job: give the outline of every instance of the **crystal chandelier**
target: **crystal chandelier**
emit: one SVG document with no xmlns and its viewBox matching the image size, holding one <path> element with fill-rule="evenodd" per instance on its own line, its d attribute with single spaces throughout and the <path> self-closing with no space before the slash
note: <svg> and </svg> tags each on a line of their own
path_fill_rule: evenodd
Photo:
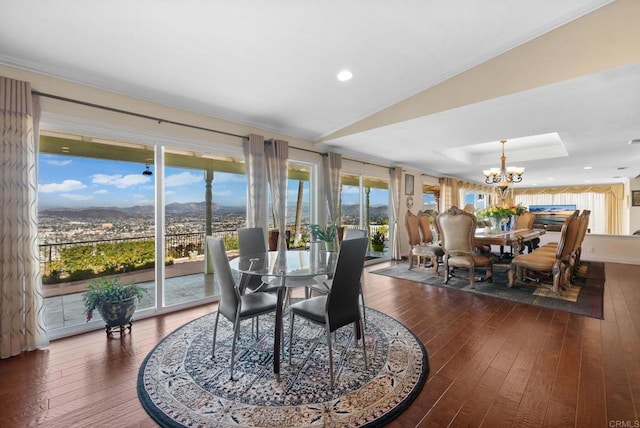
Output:
<svg viewBox="0 0 640 428">
<path fill-rule="evenodd" d="M 498 189 L 499 189 L 501 198 L 505 198 L 507 194 L 510 185 L 514 183 L 518 183 L 522 181 L 522 176 L 524 171 L 524 167 L 506 167 L 506 157 L 504 153 L 504 145 L 507 140 L 501 140 L 502 145 L 501 168 L 493 168 L 483 171 L 485 178 L 485 182 L 488 184 L 496 184 Z"/>
</svg>

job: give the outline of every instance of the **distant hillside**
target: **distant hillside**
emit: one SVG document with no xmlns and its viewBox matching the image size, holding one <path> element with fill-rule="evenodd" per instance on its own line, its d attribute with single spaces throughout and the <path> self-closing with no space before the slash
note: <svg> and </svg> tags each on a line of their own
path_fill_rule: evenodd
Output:
<svg viewBox="0 0 640 428">
<path fill-rule="evenodd" d="M 44 209 L 39 212 L 39 216 L 56 217 L 61 217 L 78 220 L 87 219 L 105 219 L 103 220 L 140 217 L 152 217 L 154 214 L 154 206 L 142 205 L 141 206 L 123 207 L 92 207 L 76 209 L 70 208 L 66 208 Z M 192 203 L 176 203 L 168 204 L 165 208 L 166 215 L 204 215 L 206 206 L 204 202 L 196 202 Z M 228 206 L 221 206 L 213 203 L 213 212 L 219 214 L 243 214 L 245 211 L 245 207 Z"/>
</svg>

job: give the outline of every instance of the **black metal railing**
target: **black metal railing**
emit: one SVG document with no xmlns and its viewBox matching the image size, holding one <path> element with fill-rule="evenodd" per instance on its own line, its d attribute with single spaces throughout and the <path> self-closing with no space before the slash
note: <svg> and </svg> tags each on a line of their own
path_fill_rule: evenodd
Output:
<svg viewBox="0 0 640 428">
<path fill-rule="evenodd" d="M 39 245 L 40 265 L 41 274 L 45 283 L 54 283 L 99 276 L 101 272 L 108 274 L 130 271 L 139 268 L 147 268 L 153 266 L 155 261 L 155 236 L 140 236 L 129 238 L 121 238 L 55 243 L 44 243 Z M 165 235 L 165 264 L 171 264 L 176 259 L 196 256 L 204 254 L 205 231 Z M 237 248 L 237 230 L 224 230 L 211 233 L 216 237 L 224 238 L 228 250 Z M 104 253 L 119 253 L 112 257 Z M 79 263 L 76 259 L 83 259 Z"/>
</svg>

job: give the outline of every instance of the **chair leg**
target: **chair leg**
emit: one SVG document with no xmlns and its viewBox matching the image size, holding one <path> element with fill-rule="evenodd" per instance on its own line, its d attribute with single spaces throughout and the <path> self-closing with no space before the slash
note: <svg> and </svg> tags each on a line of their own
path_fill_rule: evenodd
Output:
<svg viewBox="0 0 640 428">
<path fill-rule="evenodd" d="M 366 328 L 366 308 L 363 291 L 362 288 L 362 282 L 360 282 L 359 289 L 360 297 L 362 304 L 362 312 L 363 324 L 365 330 Z"/>
<path fill-rule="evenodd" d="M 330 387 L 333 388 L 334 384 L 333 358 L 332 354 L 331 335 L 329 324 L 325 324 L 326 327 L 327 341 L 329 357 L 329 361 L 330 381 Z"/>
<path fill-rule="evenodd" d="M 291 366 L 292 358 L 292 340 L 293 336 L 294 320 L 294 315 L 293 311 L 290 311 L 290 319 L 289 340 L 289 363 Z"/>
<path fill-rule="evenodd" d="M 215 319 L 213 336 L 212 353 L 212 357 L 210 358 L 214 359 L 215 357 L 215 351 L 216 341 L 218 322 L 220 313 L 219 310 L 216 314 L 216 318 Z"/>
<path fill-rule="evenodd" d="M 359 319 L 356 322 L 356 328 L 360 329 L 361 333 L 361 337 L 363 349 L 363 353 L 364 359 L 365 370 L 368 370 L 367 358 L 366 351 L 366 346 L 364 329 L 359 327 L 363 326 Z M 356 341 L 356 348 L 357 346 L 357 339 Z"/>
<path fill-rule="evenodd" d="M 470 288 L 473 289 L 475 288 L 475 264 L 472 262 L 469 267 L 470 277 Z"/>
<path fill-rule="evenodd" d="M 240 322 L 239 317 L 237 314 L 234 326 L 231 355 L 230 370 L 230 380 L 233 380 L 233 370 L 235 358 L 235 350 L 237 338 L 239 334 L 239 330 Z"/>
</svg>

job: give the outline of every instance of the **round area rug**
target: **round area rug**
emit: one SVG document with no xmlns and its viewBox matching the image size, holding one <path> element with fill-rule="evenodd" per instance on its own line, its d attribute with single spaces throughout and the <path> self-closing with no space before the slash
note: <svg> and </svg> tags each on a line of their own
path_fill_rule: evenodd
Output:
<svg viewBox="0 0 640 428">
<path fill-rule="evenodd" d="M 264 427 L 379 426 L 400 414 L 415 398 L 425 381 L 429 370 L 427 353 L 421 342 L 402 324 L 383 313 L 367 308 L 367 323 L 365 334 L 367 366 L 365 370 L 361 339 L 356 348 L 354 329 L 348 326 L 338 330 L 332 339 L 335 383 L 333 390 L 329 385 L 328 352 L 324 327 L 309 323 L 301 318 L 296 318 L 292 349 L 292 361 L 289 365 L 288 316 L 284 318 L 284 356 L 281 360 L 281 382 L 276 381 L 272 366 L 274 315 L 260 316 L 260 334 L 257 340 L 252 333 L 250 320 L 242 322 L 234 369 L 234 381 L 229 380 L 232 323 L 220 316 L 215 359 L 211 359 L 212 340 L 215 312 L 195 320 L 174 331 L 159 343 L 143 361 L 138 378 L 138 396 L 144 408 L 155 421 L 166 427 L 220 426 L 225 427 Z"/>
</svg>

